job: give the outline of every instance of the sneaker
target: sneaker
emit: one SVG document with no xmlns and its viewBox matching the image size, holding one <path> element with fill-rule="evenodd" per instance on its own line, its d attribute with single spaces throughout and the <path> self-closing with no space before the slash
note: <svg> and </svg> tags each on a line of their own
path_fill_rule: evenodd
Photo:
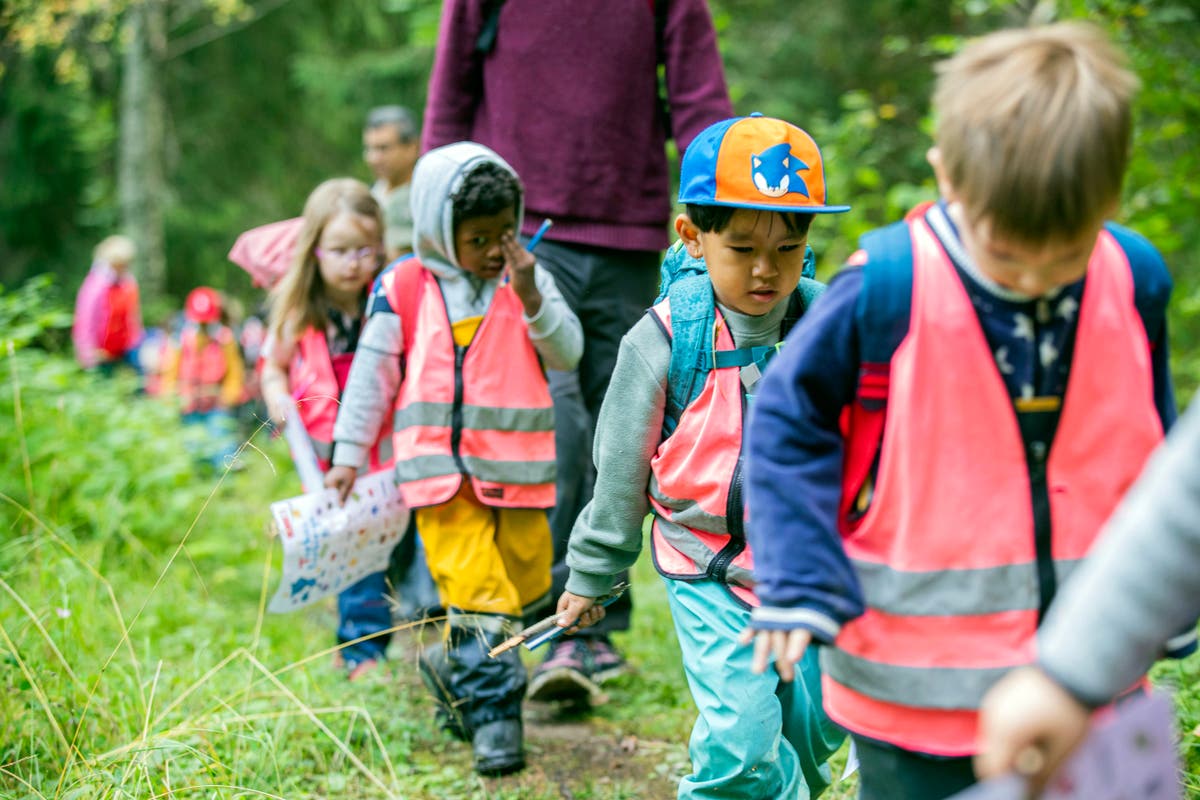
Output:
<svg viewBox="0 0 1200 800">
<path fill-rule="evenodd" d="M 474 760 L 474 768 L 479 774 L 487 776 L 497 776 L 509 774 L 525 768 L 522 722 L 519 718 L 497 720 L 480 725 L 473 734 L 472 745 Z"/>
<path fill-rule="evenodd" d="M 626 661 L 619 652 L 605 636 L 585 639 L 590 655 L 591 672 L 589 677 L 596 683 L 603 683 L 617 677 L 626 671 Z"/>
<path fill-rule="evenodd" d="M 545 660 L 535 670 L 530 680 L 527 696 L 530 700 L 545 702 L 557 701 L 582 703 L 591 695 L 599 693 L 599 688 L 590 678 L 590 652 L 584 641 L 576 638 L 567 638 L 553 642 Z"/>
<path fill-rule="evenodd" d="M 381 660 L 373 658 L 368 658 L 355 662 L 348 662 L 345 666 L 348 681 L 352 682 L 358 680 L 381 667 Z"/>
</svg>

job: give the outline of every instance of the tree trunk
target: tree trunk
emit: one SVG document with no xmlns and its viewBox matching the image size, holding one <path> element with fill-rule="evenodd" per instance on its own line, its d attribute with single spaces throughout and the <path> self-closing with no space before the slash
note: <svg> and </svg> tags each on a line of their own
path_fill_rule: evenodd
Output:
<svg viewBox="0 0 1200 800">
<path fill-rule="evenodd" d="M 161 0 L 139 0 L 130 4 L 126 24 L 125 47 L 120 105 L 120 144 L 118 158 L 118 193 L 123 227 L 138 245 L 138 275 L 144 296 L 159 299 L 166 289 L 163 210 L 167 200 L 164 166 L 165 154 L 164 104 L 160 73 L 165 51 L 165 11 Z"/>
</svg>

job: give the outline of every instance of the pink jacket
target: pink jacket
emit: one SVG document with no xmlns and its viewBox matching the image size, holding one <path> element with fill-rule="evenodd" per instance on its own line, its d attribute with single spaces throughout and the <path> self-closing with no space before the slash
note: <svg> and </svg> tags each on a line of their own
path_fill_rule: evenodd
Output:
<svg viewBox="0 0 1200 800">
<path fill-rule="evenodd" d="M 85 368 L 93 367 L 105 358 L 99 347 L 109 319 L 108 288 L 119 282 L 130 282 L 136 289 L 136 278 L 129 272 L 119 275 L 107 262 L 97 261 L 92 266 L 77 295 L 74 321 L 72 334 L 78 361 Z M 127 326 L 130 333 L 130 349 L 137 345 L 144 335 L 139 307 L 135 303 L 130 311 Z"/>
</svg>

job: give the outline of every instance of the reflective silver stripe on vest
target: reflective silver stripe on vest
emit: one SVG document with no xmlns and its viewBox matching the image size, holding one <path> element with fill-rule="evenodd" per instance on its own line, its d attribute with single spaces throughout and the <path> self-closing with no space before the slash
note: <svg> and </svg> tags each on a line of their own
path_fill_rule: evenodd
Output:
<svg viewBox="0 0 1200 800">
<path fill-rule="evenodd" d="M 1010 611 L 1038 609 L 1037 567 L 1035 563 L 971 569 L 914 572 L 897 570 L 883 564 L 854 560 L 866 604 L 872 608 L 892 615 L 907 616 L 969 616 Z M 1072 572 L 1080 561 L 1064 560 L 1055 564 L 1060 581 Z"/>
<path fill-rule="evenodd" d="M 408 482 L 460 473 L 458 466 L 454 458 L 449 455 L 427 455 L 398 459 L 395 464 L 395 474 L 398 482 Z"/>
<path fill-rule="evenodd" d="M 972 669 L 908 667 L 885 664 L 852 656 L 834 647 L 821 648 L 821 665 L 824 672 L 839 683 L 875 699 L 912 707 L 947 710 L 977 710 L 985 692 L 1008 671 L 1008 667 Z"/>
<path fill-rule="evenodd" d="M 333 443 L 315 439 L 310 436 L 310 440 L 312 444 L 314 452 L 318 459 L 327 462 L 331 461 L 334 447 Z"/>
<path fill-rule="evenodd" d="M 498 408 L 464 405 L 462 409 L 462 425 L 464 429 L 482 431 L 489 430 L 523 432 L 542 432 L 554 430 L 554 414 L 552 408 Z M 393 427 L 397 430 L 412 426 L 450 427 L 453 408 L 451 403 L 415 402 L 396 412 Z"/>
<path fill-rule="evenodd" d="M 556 462 L 498 461 L 464 456 L 463 461 L 470 475 L 483 480 L 498 483 L 521 485 L 532 485 L 554 483 L 556 474 Z M 407 482 L 461 473 L 457 463 L 452 455 L 428 455 L 398 459 L 396 463 L 396 477 L 399 482 Z"/>
<path fill-rule="evenodd" d="M 656 476 L 651 472 L 649 487 L 649 493 L 657 502 L 670 510 L 670 520 L 680 525 L 716 534 L 729 534 L 725 517 L 711 514 L 706 511 L 694 500 L 672 498 L 661 492 Z"/>
<path fill-rule="evenodd" d="M 393 454 L 393 443 L 391 434 L 382 438 L 378 444 L 378 459 L 380 463 L 386 463 L 392 460 Z"/>
<path fill-rule="evenodd" d="M 716 553 L 708 548 L 689 529 L 656 515 L 655 521 L 661 534 L 668 543 L 695 563 L 699 574 L 706 574 L 709 566 Z M 754 586 L 753 577 L 750 571 L 732 562 L 726 568 L 726 583 L 749 588 Z"/>
<path fill-rule="evenodd" d="M 525 485 L 550 484 L 554 483 L 556 478 L 556 461 L 533 462 L 529 461 L 506 461 L 490 460 L 464 455 L 463 461 L 471 475 L 480 479 L 497 483 Z"/>
</svg>

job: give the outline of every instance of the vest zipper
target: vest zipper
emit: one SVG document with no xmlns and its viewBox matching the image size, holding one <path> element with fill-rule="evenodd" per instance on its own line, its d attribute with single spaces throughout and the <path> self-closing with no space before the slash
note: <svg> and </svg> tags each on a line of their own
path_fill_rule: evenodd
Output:
<svg viewBox="0 0 1200 800">
<path fill-rule="evenodd" d="M 727 583 L 726 575 L 729 565 L 746 547 L 744 528 L 744 515 L 742 499 L 743 491 L 743 457 L 740 451 L 730 483 L 725 513 L 727 529 L 730 538 L 726 545 L 714 556 L 706 570 L 707 575 L 718 582 Z"/>
<path fill-rule="evenodd" d="M 460 451 L 463 415 L 462 409 L 463 393 L 463 364 L 467 348 L 455 344 L 455 351 L 454 394 L 452 408 L 451 431 L 451 448 L 453 457 L 460 472 L 465 475 L 469 475 L 462 458 Z"/>
<path fill-rule="evenodd" d="M 1056 593 L 1057 587 L 1057 577 L 1053 557 L 1051 511 L 1047 477 L 1046 457 L 1048 449 L 1043 441 L 1033 441 L 1028 448 L 1028 461 L 1033 517 L 1038 586 L 1038 623 L 1042 621 Z"/>
</svg>

